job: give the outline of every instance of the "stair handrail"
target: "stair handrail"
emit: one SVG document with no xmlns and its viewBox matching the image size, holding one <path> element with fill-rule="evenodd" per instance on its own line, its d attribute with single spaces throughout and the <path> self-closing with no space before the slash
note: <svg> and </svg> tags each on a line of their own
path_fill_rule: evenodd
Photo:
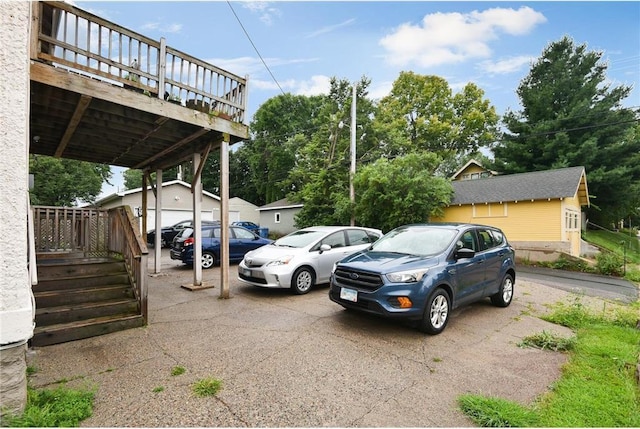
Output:
<svg viewBox="0 0 640 429">
<path fill-rule="evenodd" d="M 109 251 L 113 253 L 119 254 L 123 257 L 135 294 L 140 306 L 140 311 L 146 325 L 147 322 L 148 311 L 147 294 L 147 264 L 148 250 L 146 244 L 142 239 L 142 235 L 136 222 L 131 207 L 127 205 L 109 209 L 110 228 L 109 243 Z"/>
</svg>

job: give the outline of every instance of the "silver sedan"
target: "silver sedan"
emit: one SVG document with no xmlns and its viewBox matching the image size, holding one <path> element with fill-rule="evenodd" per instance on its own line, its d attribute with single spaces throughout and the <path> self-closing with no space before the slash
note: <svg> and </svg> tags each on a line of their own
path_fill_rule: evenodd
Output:
<svg viewBox="0 0 640 429">
<path fill-rule="evenodd" d="M 243 282 L 260 287 L 273 288 L 290 288 L 295 294 L 305 294 L 316 284 L 328 283 L 333 265 L 345 257 L 366 248 L 383 235 L 381 230 L 362 227 L 336 226 L 316 226 L 299 230 L 277 240 L 273 243 L 247 253 L 238 267 L 238 278 Z"/>
</svg>

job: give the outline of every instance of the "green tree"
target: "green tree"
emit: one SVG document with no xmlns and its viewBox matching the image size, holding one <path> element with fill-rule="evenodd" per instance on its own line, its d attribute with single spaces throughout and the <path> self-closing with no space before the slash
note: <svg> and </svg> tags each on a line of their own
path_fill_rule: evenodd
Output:
<svg viewBox="0 0 640 429">
<path fill-rule="evenodd" d="M 586 170 L 592 206 L 588 213 L 590 220 L 603 224 L 609 224 L 625 217 L 629 209 L 626 194 L 632 185 L 640 181 L 640 140 L 637 131 L 638 113 L 621 107 L 621 103 L 630 93 L 631 87 L 623 86 L 612 87 L 607 81 L 605 73 L 608 65 L 601 62 L 602 52 L 587 51 L 586 45 L 576 46 L 570 38 L 564 37 L 544 49 L 541 56 L 532 66 L 529 73 L 521 82 L 517 90 L 523 109 L 518 112 L 508 111 L 503 119 L 508 131 L 494 150 L 496 163 L 494 169 L 506 173 L 515 173 L 584 165 Z"/>
<path fill-rule="evenodd" d="M 142 170 L 136 169 L 128 169 L 124 171 L 123 170 L 124 184 L 125 189 L 129 190 L 143 187 L 142 186 Z M 179 169 L 178 165 L 162 171 L 162 179 L 163 183 L 177 179 Z M 182 172 L 182 180 L 189 183 L 191 182 L 192 175 L 191 168 L 191 162 L 186 162 L 181 164 Z M 155 183 L 156 177 L 155 170 L 150 175 L 152 181 Z"/>
<path fill-rule="evenodd" d="M 428 151 L 436 153 L 445 160 L 459 155 L 477 151 L 483 147 L 490 147 L 496 138 L 498 118 L 494 107 L 484 98 L 484 92 L 472 83 L 465 85 L 461 92 L 453 94 L 446 80 L 437 76 L 419 75 L 412 72 L 402 72 L 395 82 L 389 95 L 381 99 L 375 121 L 375 131 L 381 141 L 380 156 L 393 157 L 417 151 Z"/>
<path fill-rule="evenodd" d="M 250 123 L 251 137 L 242 147 L 242 160 L 249 168 L 245 183 L 251 188 L 256 188 L 257 194 L 254 203 L 260 205 L 275 201 L 285 197 L 288 193 L 287 184 L 288 173 L 295 163 L 296 148 L 285 144 L 288 140 L 297 135 L 301 135 L 308 139 L 313 133 L 318 110 L 322 103 L 323 97 L 319 96 L 312 97 L 283 94 L 270 99 L 260 106 Z"/>
<path fill-rule="evenodd" d="M 103 182 L 108 182 L 112 175 L 110 167 L 106 165 L 68 159 L 63 159 L 39 155 L 29 155 L 29 173 L 34 175 L 34 187 L 30 192 L 32 204 L 36 205 L 57 206 L 61 207 L 75 206 L 77 202 L 94 203 L 101 190 Z"/>
<path fill-rule="evenodd" d="M 353 85 L 347 80 L 334 78 L 330 82 L 330 91 L 318 113 L 316 130 L 306 142 L 301 141 L 296 144 L 302 144 L 296 154 L 295 164 L 289 175 L 290 200 L 303 203 L 304 207 L 296 216 L 296 226 L 302 227 L 318 224 L 346 224 L 350 222 L 352 208 L 349 198 L 349 182 L 351 123 L 351 108 L 353 100 Z M 356 129 L 357 145 L 356 157 L 362 161 L 372 153 L 371 149 L 376 146 L 370 130 L 371 119 L 375 110 L 371 101 L 367 99 L 367 90 L 370 80 L 363 76 L 356 86 Z"/>
<path fill-rule="evenodd" d="M 442 160 L 433 153 L 421 152 L 423 153 L 412 153 L 390 160 L 382 158 L 358 171 L 355 178 L 356 200 L 355 211 L 357 223 L 379 228 L 386 232 L 398 226 L 405 224 L 427 222 L 432 215 L 442 215 L 443 207 L 450 202 L 453 192 L 453 188 L 447 179 L 435 176 L 435 172 Z"/>
</svg>

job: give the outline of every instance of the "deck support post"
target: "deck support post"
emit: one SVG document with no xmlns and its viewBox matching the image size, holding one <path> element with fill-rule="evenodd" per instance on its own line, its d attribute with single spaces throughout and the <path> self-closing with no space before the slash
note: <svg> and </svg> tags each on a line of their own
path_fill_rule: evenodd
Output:
<svg viewBox="0 0 640 429">
<path fill-rule="evenodd" d="M 225 133 L 220 147 L 220 179 L 221 229 L 221 258 L 220 265 L 221 279 L 220 298 L 229 299 L 229 273 L 230 269 L 229 260 L 229 168 L 229 149 L 230 135 Z"/>
</svg>

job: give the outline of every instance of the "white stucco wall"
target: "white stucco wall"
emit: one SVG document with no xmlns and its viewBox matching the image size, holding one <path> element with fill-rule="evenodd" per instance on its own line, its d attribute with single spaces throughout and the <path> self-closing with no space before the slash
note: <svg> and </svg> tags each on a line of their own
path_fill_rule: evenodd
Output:
<svg viewBox="0 0 640 429">
<path fill-rule="evenodd" d="M 31 289 L 28 273 L 27 260 L 28 249 L 27 242 L 28 155 L 29 85 L 29 53 L 30 3 L 23 1 L 18 2 L 1 2 L 0 7 L 0 88 L 2 88 L 3 101 L 0 105 L 0 142 L 2 149 L 2 156 L 0 160 L 0 235 L 11 243 L 11 251 L 2 252 L 2 261 L 0 268 L 0 346 L 30 338 L 33 331 Z"/>
<path fill-rule="evenodd" d="M 26 361 L 27 340 L 32 337 L 34 312 L 27 262 L 28 248 L 27 242 L 28 178 L 29 63 L 30 3 L 26 1 L 14 2 L 0 2 L 0 85 L 3 101 L 0 105 L 0 146 L 2 150 L 0 161 L 0 233 L 11 246 L 10 251 L 2 252 L 0 273 L 0 416 L 10 413 L 18 414 L 24 410 L 27 398 Z"/>
</svg>

